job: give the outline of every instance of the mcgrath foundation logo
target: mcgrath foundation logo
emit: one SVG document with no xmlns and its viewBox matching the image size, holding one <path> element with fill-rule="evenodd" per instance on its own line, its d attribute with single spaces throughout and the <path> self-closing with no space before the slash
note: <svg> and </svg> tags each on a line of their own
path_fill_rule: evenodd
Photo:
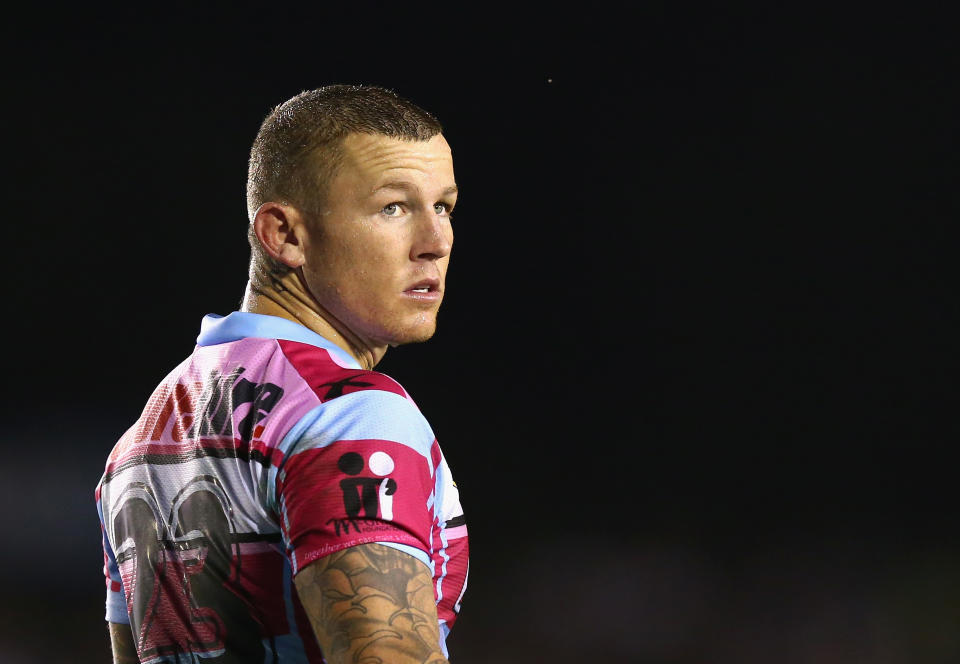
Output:
<svg viewBox="0 0 960 664">
<path fill-rule="evenodd" d="M 372 453 L 366 463 L 361 455 L 355 452 L 347 452 L 338 459 L 338 467 L 347 477 L 340 481 L 346 515 L 348 519 L 379 517 L 384 520 L 393 520 L 393 497 L 398 487 L 397 483 L 392 477 L 387 477 L 395 468 L 394 460 L 384 451 L 377 451 Z"/>
</svg>

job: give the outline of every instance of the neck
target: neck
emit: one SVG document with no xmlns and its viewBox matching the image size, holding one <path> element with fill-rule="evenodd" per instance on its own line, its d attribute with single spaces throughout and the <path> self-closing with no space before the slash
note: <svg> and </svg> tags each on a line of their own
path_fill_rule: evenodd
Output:
<svg viewBox="0 0 960 664">
<path fill-rule="evenodd" d="M 365 341 L 353 333 L 315 299 L 303 283 L 298 270 L 292 270 L 282 277 L 273 276 L 268 280 L 248 281 L 240 311 L 276 316 L 301 324 L 335 344 L 355 358 L 362 368 L 370 370 L 381 360 L 387 349 L 386 345 L 380 346 Z"/>
</svg>

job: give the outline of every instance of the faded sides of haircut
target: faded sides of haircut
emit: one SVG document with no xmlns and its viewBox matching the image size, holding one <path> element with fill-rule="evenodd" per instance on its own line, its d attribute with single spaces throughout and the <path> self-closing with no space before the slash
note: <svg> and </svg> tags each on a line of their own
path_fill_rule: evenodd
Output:
<svg viewBox="0 0 960 664">
<path fill-rule="evenodd" d="M 265 253 L 253 231 L 253 220 L 262 203 L 273 201 L 291 205 L 302 211 L 308 219 L 315 219 L 322 213 L 328 188 L 341 162 L 343 140 L 351 133 L 375 134 L 399 139 L 426 141 L 441 133 L 442 127 L 434 116 L 390 90 L 373 86 L 332 85 L 301 93 L 275 107 L 264 120 L 254 141 L 250 153 L 247 184 L 248 238 L 251 248 L 250 278 L 254 286 L 261 285 L 267 276 L 282 277 L 289 269 Z"/>
</svg>

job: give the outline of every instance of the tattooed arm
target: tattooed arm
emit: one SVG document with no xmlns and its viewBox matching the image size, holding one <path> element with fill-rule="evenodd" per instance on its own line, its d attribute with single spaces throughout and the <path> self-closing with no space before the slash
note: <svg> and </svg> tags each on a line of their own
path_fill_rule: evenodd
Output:
<svg viewBox="0 0 960 664">
<path fill-rule="evenodd" d="M 109 629 L 111 640 L 114 664 L 138 664 L 140 662 L 134 642 L 130 626 L 126 624 L 111 623 L 109 625 Z"/>
<path fill-rule="evenodd" d="M 360 661 L 381 664 L 448 664 L 439 647 L 439 632 L 431 572 L 427 566 L 409 554 L 381 544 L 366 544 L 352 547 L 315 561 L 300 571 L 295 578 L 297 592 L 309 618 L 324 656 L 328 664 L 337 664 Z"/>
</svg>

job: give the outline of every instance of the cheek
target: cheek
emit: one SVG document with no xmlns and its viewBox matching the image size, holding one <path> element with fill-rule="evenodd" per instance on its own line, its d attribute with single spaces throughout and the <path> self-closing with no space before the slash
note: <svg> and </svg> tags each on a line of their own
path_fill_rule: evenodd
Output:
<svg viewBox="0 0 960 664">
<path fill-rule="evenodd" d="M 355 253 L 347 259 L 339 261 L 340 291 L 353 301 L 353 305 L 361 309 L 382 307 L 384 301 L 396 288 L 396 271 L 393 262 L 383 255 L 368 251 Z"/>
<path fill-rule="evenodd" d="M 359 280 L 365 279 L 370 270 L 372 263 L 371 258 L 364 249 L 366 243 L 364 238 L 359 237 L 352 241 L 332 242 L 328 244 L 325 251 L 317 258 L 316 271 L 324 276 L 327 283 L 337 282 L 338 290 L 348 288 Z"/>
<path fill-rule="evenodd" d="M 403 263 L 408 257 L 401 238 L 381 232 L 361 222 L 349 232 L 327 235 L 325 247 L 314 255 L 314 273 L 318 279 L 317 283 L 329 292 L 334 290 L 350 309 L 365 310 L 383 307 L 402 279 Z"/>
</svg>

